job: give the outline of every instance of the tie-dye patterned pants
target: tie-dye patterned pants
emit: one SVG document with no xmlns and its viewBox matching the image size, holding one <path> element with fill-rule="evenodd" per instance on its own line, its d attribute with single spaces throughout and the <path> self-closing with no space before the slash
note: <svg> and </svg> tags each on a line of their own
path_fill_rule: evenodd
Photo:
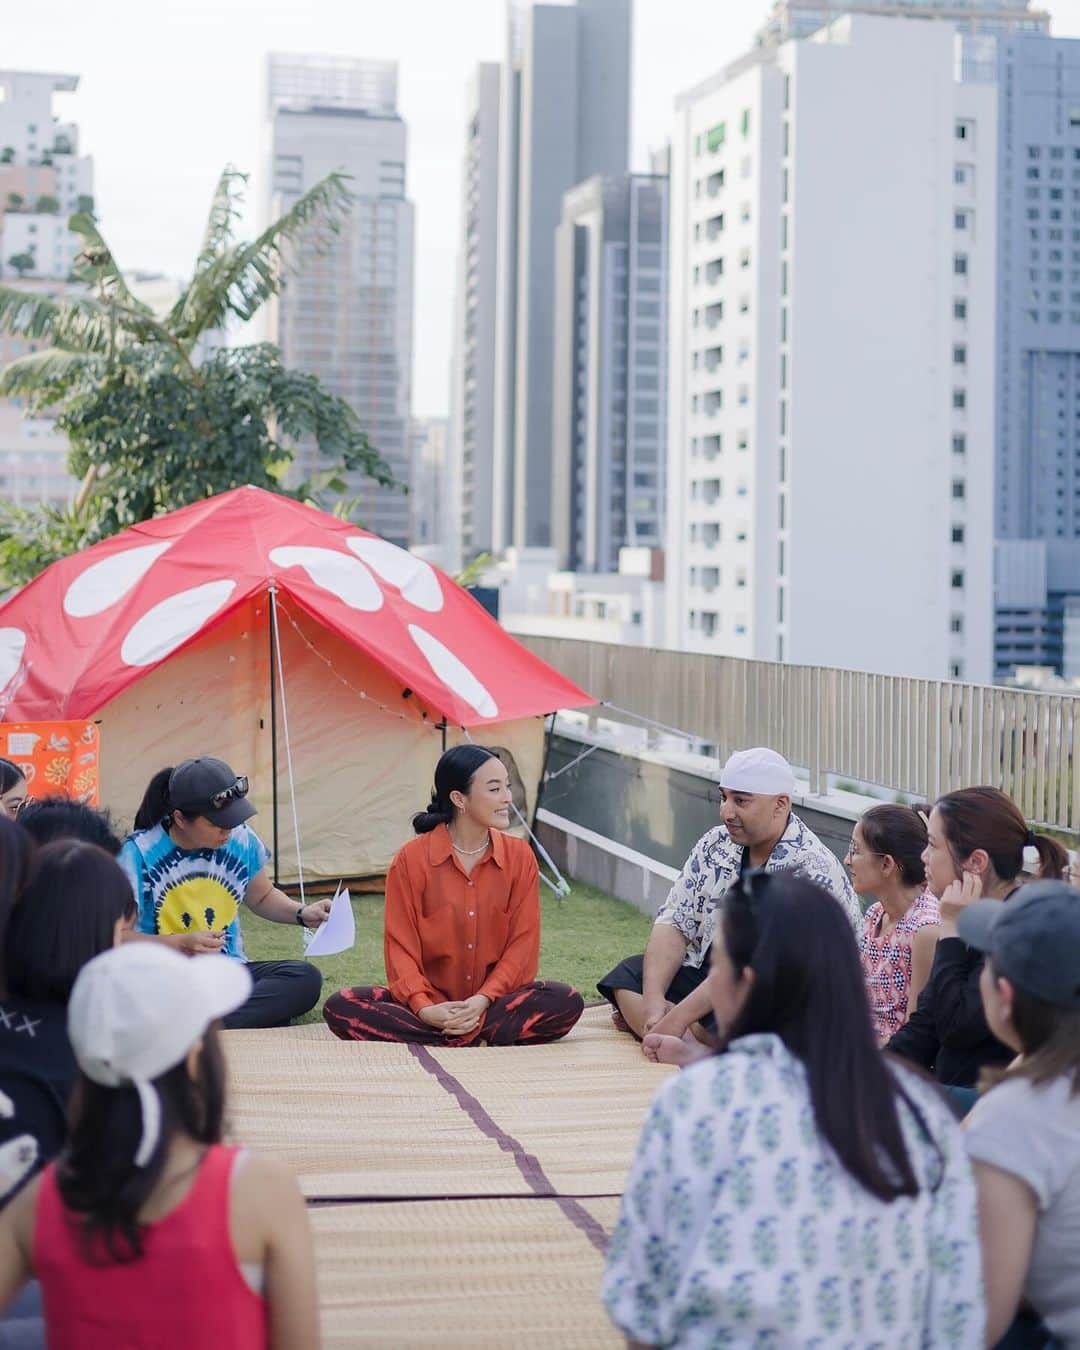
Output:
<svg viewBox="0 0 1080 1350">
<path fill-rule="evenodd" d="M 388 989 L 382 986 L 345 988 L 327 999 L 323 1015 L 331 1031 L 341 1039 L 388 1041 L 447 1046 L 536 1044 L 556 1041 L 567 1034 L 580 1017 L 584 1007 L 581 994 L 566 984 L 537 980 L 493 1001 L 477 1029 L 465 1036 L 448 1037 L 419 1018 L 411 1009 L 393 999 Z"/>
</svg>

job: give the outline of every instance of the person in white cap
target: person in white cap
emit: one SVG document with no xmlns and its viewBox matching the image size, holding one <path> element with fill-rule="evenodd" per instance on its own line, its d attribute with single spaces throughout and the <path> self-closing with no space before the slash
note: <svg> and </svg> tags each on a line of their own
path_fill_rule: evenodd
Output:
<svg viewBox="0 0 1080 1350">
<path fill-rule="evenodd" d="M 704 983 L 708 970 L 708 953 L 716 934 L 722 896 L 744 872 L 759 867 L 768 872 L 793 871 L 822 886 L 842 905 L 856 931 L 861 923 L 861 909 L 841 862 L 791 810 L 795 779 L 788 761 L 771 748 L 757 747 L 733 753 L 722 768 L 719 783 L 721 795 L 720 822 L 698 841 L 660 909 L 644 954 L 627 958 L 598 983 L 599 992 L 612 1003 L 617 1024 L 643 1040 L 646 1056 L 679 1063 L 699 1045 L 715 1045 L 715 1023 Z"/>
<path fill-rule="evenodd" d="M 312 1242 L 303 1198 L 294 1177 L 281 1164 L 221 1144 L 226 1077 L 215 1024 L 249 997 L 252 979 L 242 964 L 223 956 L 186 957 L 158 943 L 129 943 L 96 957 L 79 972 L 69 1003 L 69 1035 L 81 1073 L 73 1097 L 70 1141 L 63 1154 L 13 1200 L 0 1231 L 0 1311 L 32 1276 L 40 1282 L 49 1347 L 53 1350 L 189 1350 L 193 1346 L 228 1346 L 232 1350 L 319 1345 Z"/>
</svg>

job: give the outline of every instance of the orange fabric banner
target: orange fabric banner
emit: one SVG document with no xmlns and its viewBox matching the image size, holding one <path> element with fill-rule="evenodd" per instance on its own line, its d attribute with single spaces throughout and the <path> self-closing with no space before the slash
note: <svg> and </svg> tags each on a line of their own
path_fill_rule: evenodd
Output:
<svg viewBox="0 0 1080 1350">
<path fill-rule="evenodd" d="M 99 801 L 99 729 L 92 720 L 27 723 L 0 723 L 0 754 L 17 765 L 26 778 L 29 797 L 37 799 L 54 796 L 66 796 L 96 806 Z"/>
</svg>

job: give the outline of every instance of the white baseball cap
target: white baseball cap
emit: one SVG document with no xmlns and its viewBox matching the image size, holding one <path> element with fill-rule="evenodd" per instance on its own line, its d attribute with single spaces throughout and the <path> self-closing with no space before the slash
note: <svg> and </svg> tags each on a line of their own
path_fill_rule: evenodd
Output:
<svg viewBox="0 0 1080 1350">
<path fill-rule="evenodd" d="M 184 956 L 158 941 L 128 941 L 95 957 L 82 968 L 73 986 L 68 1009 L 68 1034 L 79 1067 L 89 1079 L 104 1086 L 133 1085 L 138 1092 L 142 1114 L 142 1135 L 134 1162 L 139 1168 L 147 1165 L 159 1140 L 161 1111 L 154 1081 L 181 1062 L 211 1023 L 242 1005 L 250 995 L 253 982 L 244 962 L 223 955 Z"/>
<path fill-rule="evenodd" d="M 751 794 L 792 796 L 796 785 L 792 770 L 786 759 L 777 752 L 767 747 L 756 747 L 733 753 L 726 762 L 720 774 L 719 785 L 723 789 Z"/>
</svg>

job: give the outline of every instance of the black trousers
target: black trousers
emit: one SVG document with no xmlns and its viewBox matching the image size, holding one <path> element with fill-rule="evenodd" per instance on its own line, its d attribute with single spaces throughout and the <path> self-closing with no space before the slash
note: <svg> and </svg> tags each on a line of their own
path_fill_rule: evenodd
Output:
<svg viewBox="0 0 1080 1350">
<path fill-rule="evenodd" d="M 248 1001 L 224 1019 L 224 1027 L 231 1029 L 267 1028 L 285 1026 L 314 1007 L 321 995 L 322 973 L 314 964 L 301 960 L 263 962 L 248 962 L 247 967 L 253 981 L 253 989 Z"/>
<path fill-rule="evenodd" d="M 644 954 L 627 957 L 598 982 L 597 989 L 616 1008 L 615 991 L 622 989 L 641 994 L 643 990 L 643 968 Z M 666 999 L 674 1004 L 679 1003 L 703 983 L 708 973 L 707 964 L 699 968 L 684 965 L 679 967 L 666 992 Z M 711 1032 L 716 1030 L 715 1017 L 710 1013 L 700 1019 L 702 1027 Z"/>
</svg>

